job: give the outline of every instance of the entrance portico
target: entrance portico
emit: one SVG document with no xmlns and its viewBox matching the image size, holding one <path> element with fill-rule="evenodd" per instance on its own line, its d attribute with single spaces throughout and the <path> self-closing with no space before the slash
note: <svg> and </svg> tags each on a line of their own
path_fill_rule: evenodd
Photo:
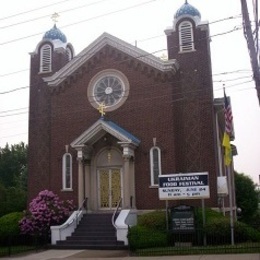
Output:
<svg viewBox="0 0 260 260">
<path fill-rule="evenodd" d="M 97 121 L 76 139 L 71 143 L 71 147 L 77 150 L 78 168 L 78 202 L 79 206 L 83 202 L 84 198 L 88 198 L 88 203 L 87 207 L 89 211 L 106 210 L 114 209 L 117 205 L 120 199 L 122 199 L 122 208 L 135 208 L 135 193 L 134 150 L 138 147 L 140 140 L 113 122 L 107 121 L 102 117 Z"/>
</svg>

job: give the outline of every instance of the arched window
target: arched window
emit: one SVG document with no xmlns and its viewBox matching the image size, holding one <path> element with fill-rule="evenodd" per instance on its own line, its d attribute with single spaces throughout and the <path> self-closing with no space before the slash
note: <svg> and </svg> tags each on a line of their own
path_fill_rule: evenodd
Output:
<svg viewBox="0 0 260 260">
<path fill-rule="evenodd" d="M 62 189 L 65 190 L 71 190 L 72 188 L 72 157 L 70 153 L 66 153 L 63 155 L 62 162 Z"/>
<path fill-rule="evenodd" d="M 150 149 L 150 170 L 151 186 L 157 186 L 158 184 L 158 176 L 161 175 L 161 151 L 159 147 L 155 146 Z"/>
<path fill-rule="evenodd" d="M 43 73 L 51 72 L 52 68 L 51 64 L 52 62 L 52 49 L 50 45 L 48 44 L 46 44 L 42 46 L 40 54 L 40 72 Z"/>
<path fill-rule="evenodd" d="M 193 29 L 192 23 L 188 21 L 184 21 L 180 23 L 179 28 L 179 36 L 180 52 L 184 52 L 193 51 L 195 50 L 194 40 Z"/>
<path fill-rule="evenodd" d="M 67 61 L 70 61 L 73 57 L 73 56 L 72 52 L 70 48 L 66 48 Z"/>
</svg>

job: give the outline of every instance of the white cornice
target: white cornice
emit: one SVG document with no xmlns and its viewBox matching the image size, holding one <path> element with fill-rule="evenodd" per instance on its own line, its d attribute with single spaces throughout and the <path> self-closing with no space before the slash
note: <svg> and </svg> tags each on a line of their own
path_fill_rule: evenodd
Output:
<svg viewBox="0 0 260 260">
<path fill-rule="evenodd" d="M 92 145 L 103 136 L 107 133 L 111 134 L 113 136 L 119 140 L 119 142 L 122 142 L 131 144 L 135 147 L 139 145 L 139 142 L 137 142 L 126 135 L 116 128 L 112 126 L 103 119 L 100 119 L 97 121 L 85 131 L 71 143 L 72 148 L 82 147 L 86 144 Z"/>
<path fill-rule="evenodd" d="M 126 42 L 107 33 L 104 33 L 99 37 L 75 57 L 59 71 L 53 75 L 49 77 L 44 78 L 44 81 L 47 82 L 49 86 L 57 86 L 62 82 L 70 75 L 79 68 L 89 59 L 93 56 L 105 46 L 108 45 L 113 47 L 125 53 L 130 56 L 139 60 L 161 71 L 171 71 L 175 72 L 179 69 L 178 61 L 174 60 L 165 61 L 158 58 L 153 55 L 138 48 Z"/>
</svg>

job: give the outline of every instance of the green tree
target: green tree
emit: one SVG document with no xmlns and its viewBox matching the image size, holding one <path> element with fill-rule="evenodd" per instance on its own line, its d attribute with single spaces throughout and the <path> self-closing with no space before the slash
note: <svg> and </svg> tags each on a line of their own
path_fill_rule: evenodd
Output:
<svg viewBox="0 0 260 260">
<path fill-rule="evenodd" d="M 0 217 L 6 214 L 13 212 L 23 211 L 26 207 L 26 203 L 27 185 L 27 146 L 22 141 L 21 143 L 9 146 L 8 143 L 4 148 L 0 148 Z"/>
<path fill-rule="evenodd" d="M 0 183 L 6 188 L 11 187 L 15 187 L 19 185 L 20 187 L 21 188 L 26 190 L 27 168 L 27 154 L 28 146 L 22 142 L 19 144 L 17 144 L 9 146 L 7 143 L 4 148 L 0 148 Z"/>
<path fill-rule="evenodd" d="M 238 207 L 242 209 L 241 216 L 241 220 L 248 223 L 251 221 L 257 212 L 258 208 L 258 194 L 256 190 L 256 186 L 251 178 L 243 173 L 239 173 L 235 172 L 235 179 L 236 199 L 237 207 Z"/>
</svg>

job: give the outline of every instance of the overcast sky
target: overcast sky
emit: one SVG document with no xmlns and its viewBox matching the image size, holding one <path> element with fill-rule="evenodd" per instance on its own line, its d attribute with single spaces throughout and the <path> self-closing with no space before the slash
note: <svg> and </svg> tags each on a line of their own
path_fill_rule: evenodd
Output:
<svg viewBox="0 0 260 260">
<path fill-rule="evenodd" d="M 16 144 L 22 141 L 28 143 L 28 121 L 30 52 L 33 52 L 45 32 L 52 28 L 53 24 L 50 16 L 56 12 L 60 15 L 57 25 L 67 37 L 68 41 L 73 45 L 77 54 L 105 31 L 123 40 L 132 44 L 136 43 L 139 48 L 159 56 L 166 53 L 166 37 L 163 30 L 172 25 L 174 12 L 186 1 L 182 0 L 50 0 L 37 1 L 28 0 L 8 0 L 0 11 L 0 69 L 0 147 L 4 147 L 6 143 Z M 215 97 L 223 97 L 223 85 L 225 85 L 227 95 L 231 97 L 234 120 L 235 134 L 235 140 L 233 144 L 237 145 L 238 154 L 234 160 L 235 168 L 238 172 L 242 172 L 249 176 L 258 184 L 260 171 L 260 139 L 258 135 L 260 131 L 260 108 L 253 79 L 249 56 L 245 39 L 243 35 L 240 0 L 189 0 L 188 2 L 197 8 L 200 12 L 203 20 L 207 20 L 210 24 L 212 61 L 214 88 Z M 250 14 L 252 14 L 251 1 L 248 1 Z"/>
</svg>

